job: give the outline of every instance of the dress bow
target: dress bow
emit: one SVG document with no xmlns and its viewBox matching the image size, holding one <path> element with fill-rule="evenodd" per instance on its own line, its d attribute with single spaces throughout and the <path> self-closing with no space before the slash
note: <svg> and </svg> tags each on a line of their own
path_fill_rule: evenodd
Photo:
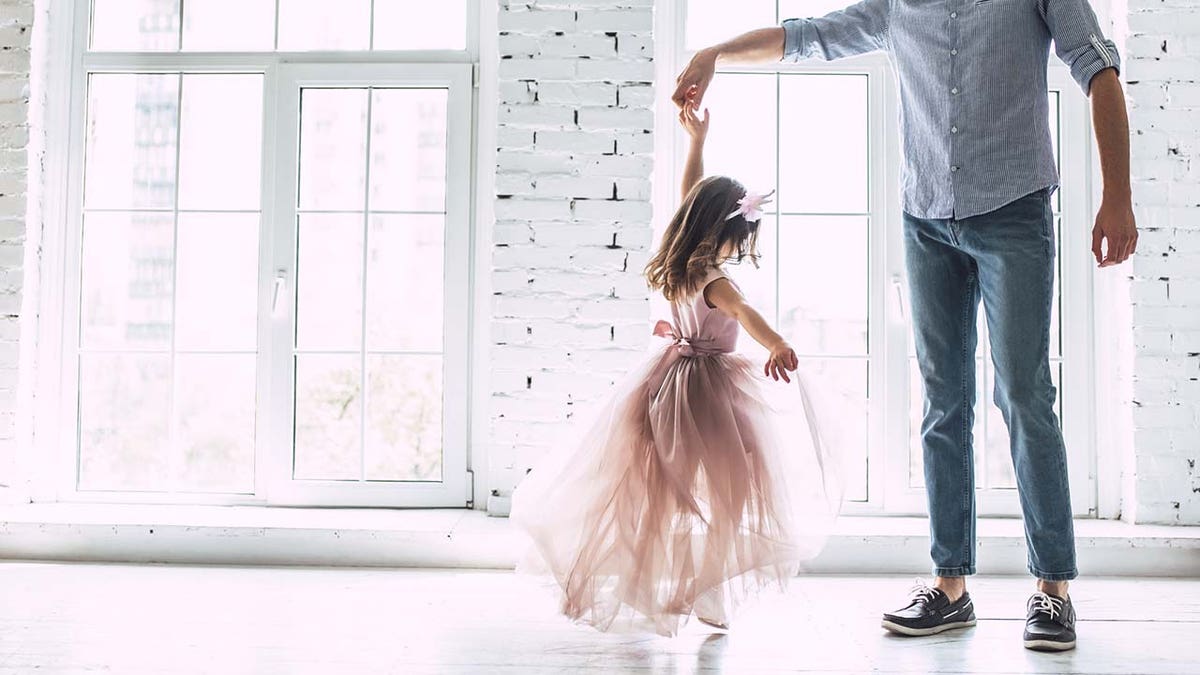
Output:
<svg viewBox="0 0 1200 675">
<path fill-rule="evenodd" d="M 664 320 L 658 320 L 652 332 L 655 336 L 671 340 L 681 356 L 688 357 L 703 356 L 701 355 L 720 353 L 719 350 L 708 349 L 696 346 L 694 339 L 683 336 L 679 330 L 669 322 Z"/>
</svg>

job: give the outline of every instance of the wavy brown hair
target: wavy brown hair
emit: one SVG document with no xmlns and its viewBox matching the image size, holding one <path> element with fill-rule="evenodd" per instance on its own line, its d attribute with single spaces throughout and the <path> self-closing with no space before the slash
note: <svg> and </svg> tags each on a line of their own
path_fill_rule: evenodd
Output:
<svg viewBox="0 0 1200 675">
<path fill-rule="evenodd" d="M 674 302 L 683 300 L 693 293 L 712 267 L 731 261 L 741 262 L 747 259 L 757 265 L 757 244 L 758 222 L 749 222 L 741 215 L 728 218 L 738 207 L 738 201 L 747 194 L 739 181 L 723 176 L 713 176 L 701 180 L 687 195 L 667 227 L 659 249 L 646 266 L 645 275 L 650 288 L 661 292 L 668 301 Z"/>
</svg>

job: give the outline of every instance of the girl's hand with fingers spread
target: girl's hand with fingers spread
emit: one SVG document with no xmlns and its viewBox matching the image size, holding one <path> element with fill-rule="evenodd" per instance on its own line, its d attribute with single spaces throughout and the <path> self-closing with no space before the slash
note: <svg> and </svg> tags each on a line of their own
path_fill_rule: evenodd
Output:
<svg viewBox="0 0 1200 675">
<path fill-rule="evenodd" d="M 698 106 L 689 99 L 688 103 L 680 110 L 679 117 L 679 121 L 694 143 L 702 144 L 706 137 L 709 125 L 709 112 L 706 108 L 702 119 L 698 113 Z"/>
<path fill-rule="evenodd" d="M 782 378 L 785 382 L 790 383 L 789 371 L 795 371 L 798 367 L 798 359 L 794 350 L 787 342 L 779 342 L 771 351 L 764 368 L 764 374 L 777 381 Z"/>
</svg>

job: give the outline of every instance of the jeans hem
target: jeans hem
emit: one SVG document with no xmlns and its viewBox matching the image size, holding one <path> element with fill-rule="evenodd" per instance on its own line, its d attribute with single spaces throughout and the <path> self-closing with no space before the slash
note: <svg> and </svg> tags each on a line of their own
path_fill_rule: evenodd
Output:
<svg viewBox="0 0 1200 675">
<path fill-rule="evenodd" d="M 1076 579 L 1078 575 L 1077 569 L 1065 572 L 1042 572 L 1029 565 L 1028 571 L 1037 578 L 1044 581 L 1068 581 Z"/>
<path fill-rule="evenodd" d="M 933 571 L 934 576 L 945 577 L 955 577 L 975 575 L 976 571 L 975 566 L 962 566 L 960 567 L 935 567 Z"/>
</svg>

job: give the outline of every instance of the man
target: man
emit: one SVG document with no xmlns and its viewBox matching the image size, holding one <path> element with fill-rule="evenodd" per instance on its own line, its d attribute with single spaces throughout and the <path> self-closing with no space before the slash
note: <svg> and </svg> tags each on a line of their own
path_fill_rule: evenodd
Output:
<svg viewBox="0 0 1200 675">
<path fill-rule="evenodd" d="M 1046 68 L 1051 40 L 1085 94 L 1090 96 L 1104 182 L 1103 198 L 1093 231 L 1092 250 L 1100 267 L 1118 265 L 1134 253 L 1137 239 L 1129 187 L 1127 115 L 1118 76 L 1119 59 L 1113 42 L 1104 39 L 1087 0 L 867 0 L 821 18 L 788 20 L 780 27 L 757 30 L 698 52 L 678 79 L 674 100 L 681 107 L 701 100 L 718 63 L 841 58 L 883 49 L 889 53 L 899 83 L 904 160 L 902 179 L 903 221 L 916 350 L 926 393 L 922 437 L 935 579 L 932 586 L 918 584 L 904 608 L 883 614 L 883 627 L 901 635 L 929 635 L 976 624 L 964 577 L 976 572 L 972 442 L 977 311 L 981 298 L 988 322 L 996 376 L 996 400 L 1008 425 L 1029 553 L 1029 570 L 1037 580 L 1037 591 L 1028 601 L 1024 645 L 1030 649 L 1067 650 L 1075 646 L 1075 613 L 1066 587 L 1077 575 L 1065 451 L 1055 408 L 1048 353 L 1055 250 L 1050 197 L 1058 182 L 1048 125 Z"/>
</svg>

